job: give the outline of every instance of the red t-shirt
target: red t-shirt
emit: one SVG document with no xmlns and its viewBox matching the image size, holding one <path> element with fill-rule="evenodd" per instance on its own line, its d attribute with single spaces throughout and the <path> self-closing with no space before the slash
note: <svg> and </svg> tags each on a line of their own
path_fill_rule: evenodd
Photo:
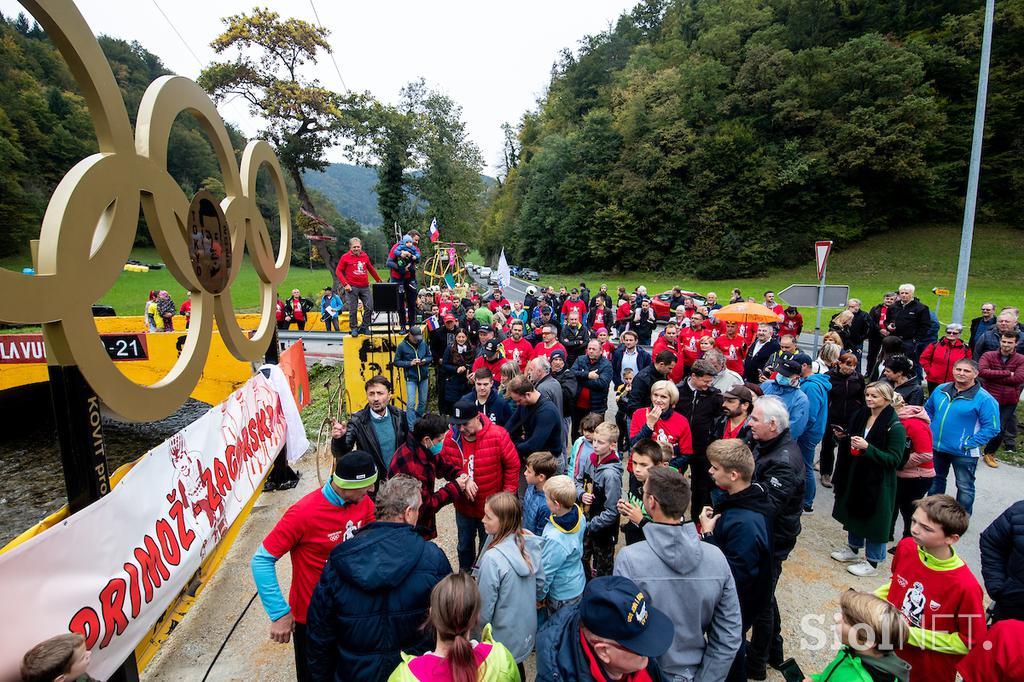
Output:
<svg viewBox="0 0 1024 682">
<path fill-rule="evenodd" d="M 904 616 L 911 626 L 946 633 L 957 632 L 969 650 L 985 636 L 986 630 L 982 588 L 966 564 L 949 570 L 941 570 L 925 565 L 912 538 L 904 538 L 898 545 L 892 561 L 892 575 L 887 598 Z M 964 657 L 918 648 L 908 644 L 896 653 L 905 661 L 911 664 L 910 682 L 953 682 L 956 678 L 956 665 Z"/>
<path fill-rule="evenodd" d="M 587 304 L 581 300 L 574 301 L 570 300 L 566 300 L 561 307 L 561 312 L 567 320 L 571 311 L 575 311 L 579 313 L 579 318 L 582 322 L 587 311 Z"/>
<path fill-rule="evenodd" d="M 289 553 L 292 565 L 292 577 L 288 601 L 295 621 L 304 624 L 311 596 L 332 549 L 343 541 L 350 538 L 356 530 L 375 520 L 373 501 L 367 495 L 357 503 L 338 507 L 326 498 L 320 488 L 309 493 L 288 509 L 262 543 L 267 552 L 279 558 Z"/>
<path fill-rule="evenodd" d="M 602 353 L 606 359 L 610 361 L 612 360 L 612 356 L 615 350 L 616 346 L 609 341 L 603 344 L 602 349 Z"/>
<path fill-rule="evenodd" d="M 746 342 L 743 337 L 738 334 L 734 337 L 730 338 L 726 335 L 719 336 L 716 340 L 716 345 L 722 352 L 725 355 L 727 368 L 735 372 L 741 376 L 743 375 L 743 360 L 745 353 Z"/>
<path fill-rule="evenodd" d="M 666 419 L 665 415 L 655 423 L 652 439 L 660 443 L 668 443 L 674 447 L 678 445 L 679 454 L 688 455 L 693 453 L 690 425 L 685 416 L 672 410 Z M 642 408 L 635 411 L 630 421 L 630 438 L 635 437 L 646 423 L 648 413 L 650 408 Z"/>
<path fill-rule="evenodd" d="M 474 361 L 474 362 L 470 371 L 475 372 L 479 369 L 486 367 L 491 370 L 493 376 L 496 382 L 500 382 L 501 376 L 501 368 L 508 360 L 506 357 L 500 357 L 494 361 L 489 361 L 485 356 L 478 356 Z"/>
<path fill-rule="evenodd" d="M 699 350 L 699 339 L 707 333 L 701 328 L 694 329 L 687 328 L 680 331 L 680 346 L 683 363 L 687 366 L 692 366 L 693 362 L 697 359 Z"/>
<path fill-rule="evenodd" d="M 525 371 L 527 363 L 534 355 L 534 347 L 523 337 L 517 342 L 510 338 L 506 338 L 502 343 L 505 350 L 505 359 L 516 361 L 521 371 Z"/>
<path fill-rule="evenodd" d="M 533 356 L 536 357 L 541 356 L 550 357 L 550 354 L 556 350 L 562 350 L 566 355 L 568 357 L 565 347 L 560 342 L 556 342 L 552 347 L 546 349 L 543 340 L 534 346 L 534 351 Z"/>
<path fill-rule="evenodd" d="M 631 315 L 631 308 L 628 301 L 622 301 L 616 309 L 615 318 L 616 322 L 628 319 Z"/>
<path fill-rule="evenodd" d="M 365 288 L 369 286 L 369 276 L 371 273 L 377 282 L 382 281 L 365 251 L 356 256 L 349 251 L 340 257 L 336 270 L 336 274 L 343 285 L 347 284 L 359 288 Z"/>
<path fill-rule="evenodd" d="M 754 340 L 758 326 L 756 323 L 738 323 L 737 330 L 738 335 L 749 345 Z"/>
<path fill-rule="evenodd" d="M 454 302 L 450 301 L 442 301 L 438 303 L 439 311 L 439 317 L 443 320 L 444 316 L 449 315 L 454 308 Z"/>
</svg>

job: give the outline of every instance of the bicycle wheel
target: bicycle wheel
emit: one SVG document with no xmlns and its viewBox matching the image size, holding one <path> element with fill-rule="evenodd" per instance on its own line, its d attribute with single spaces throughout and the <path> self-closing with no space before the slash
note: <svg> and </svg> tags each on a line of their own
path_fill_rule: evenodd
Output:
<svg viewBox="0 0 1024 682">
<path fill-rule="evenodd" d="M 322 487 L 330 479 L 333 472 L 333 456 L 331 452 L 331 441 L 332 421 L 326 418 L 321 425 L 318 434 L 315 453 L 317 474 L 319 483 Z"/>
</svg>

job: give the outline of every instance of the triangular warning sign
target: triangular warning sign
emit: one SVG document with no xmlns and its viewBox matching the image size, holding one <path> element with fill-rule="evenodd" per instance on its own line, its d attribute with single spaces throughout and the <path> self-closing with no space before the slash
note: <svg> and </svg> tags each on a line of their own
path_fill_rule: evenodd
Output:
<svg viewBox="0 0 1024 682">
<path fill-rule="evenodd" d="M 833 242 L 831 241 L 817 241 L 815 244 L 815 254 L 817 266 L 817 271 L 818 279 L 820 280 L 824 273 L 826 262 L 830 252 Z"/>
</svg>

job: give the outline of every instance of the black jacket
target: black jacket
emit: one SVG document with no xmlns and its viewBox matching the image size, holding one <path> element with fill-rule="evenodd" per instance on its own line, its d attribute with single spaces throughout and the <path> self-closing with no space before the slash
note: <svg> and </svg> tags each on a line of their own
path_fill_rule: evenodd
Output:
<svg viewBox="0 0 1024 682">
<path fill-rule="evenodd" d="M 1024 499 L 1010 506 L 983 531 L 980 538 L 981 560 L 981 570 L 986 590 L 995 602 L 994 608 L 997 619 L 1009 619 L 1024 620 Z"/>
<path fill-rule="evenodd" d="M 444 552 L 435 544 L 422 539 L 410 524 L 376 521 L 366 526 L 331 552 L 311 599 L 307 619 L 308 661 L 312 679 L 318 681 L 364 680 L 370 682 L 385 682 L 401 661 L 401 651 L 420 654 L 433 648 L 434 639 L 421 628 L 428 614 L 431 589 L 453 570 Z"/>
<path fill-rule="evenodd" d="M 772 511 L 767 490 L 763 484 L 753 482 L 748 488 L 734 495 L 724 495 L 714 507 L 714 514 L 721 514 L 713 534 L 704 539 L 720 548 L 728 561 L 736 584 L 744 628 L 749 627 L 758 613 L 770 605 L 773 581 Z"/>
<path fill-rule="evenodd" d="M 773 550 L 777 560 L 785 560 L 794 546 L 801 529 L 801 519 L 805 486 L 805 464 L 798 445 L 787 430 L 773 440 L 758 442 L 754 450 L 755 466 L 753 481 L 764 485 L 768 491 L 773 514 L 772 526 Z"/>
<path fill-rule="evenodd" d="M 924 393 L 921 384 L 917 381 L 916 377 L 911 377 L 911 379 L 897 387 L 893 387 L 895 392 L 903 397 L 904 401 L 907 405 L 922 406 L 925 404 Z"/>
<path fill-rule="evenodd" d="M 860 310 L 855 313 L 850 326 L 850 343 L 854 349 L 861 349 L 869 333 L 872 320 L 868 312 Z"/>
<path fill-rule="evenodd" d="M 753 438 L 748 419 L 741 427 L 738 434 L 735 437 L 743 441 L 752 451 L 756 443 Z M 725 428 L 728 422 L 728 416 L 723 413 L 714 421 L 713 434 L 715 440 L 724 438 Z"/>
<path fill-rule="evenodd" d="M 906 354 L 911 357 L 918 341 L 926 339 L 931 323 L 929 307 L 915 297 L 910 303 L 904 304 L 898 299 L 891 307 L 886 320 L 887 325 L 895 325 L 891 332 L 903 341 Z"/>
<path fill-rule="evenodd" d="M 332 453 L 336 455 L 358 449 L 368 452 L 373 456 L 380 475 L 384 478 L 388 471 L 382 451 L 371 423 L 370 410 L 368 405 L 351 415 L 347 427 L 347 432 L 343 437 L 332 439 L 331 447 Z M 402 445 L 407 439 L 408 435 L 406 414 L 389 404 L 387 408 L 396 436 L 396 449 Z M 388 453 L 389 457 L 395 453 Z"/>
<path fill-rule="evenodd" d="M 590 402 L 588 409 L 595 412 L 603 412 L 607 410 L 608 396 L 612 373 L 611 363 L 603 355 L 598 358 L 597 362 L 591 362 L 589 357 L 584 355 L 575 362 L 571 369 L 576 378 L 579 389 L 586 388 L 590 391 Z M 598 374 L 598 379 L 594 380 L 589 378 L 589 373 L 595 370 Z"/>
<path fill-rule="evenodd" d="M 484 406 L 481 411 L 489 418 L 491 422 L 503 427 L 508 421 L 515 410 L 515 406 L 500 395 L 497 388 L 497 384 L 494 384 Z M 476 403 L 477 399 L 475 390 L 470 390 L 469 392 L 461 396 L 460 400 Z"/>
<path fill-rule="evenodd" d="M 762 381 L 758 373 L 765 368 L 769 359 L 775 352 L 779 351 L 780 347 L 779 341 L 773 338 L 762 346 L 755 355 L 753 351 L 756 341 L 750 344 L 749 343 L 747 356 L 744 360 L 744 380 L 748 382 L 760 384 Z"/>
<path fill-rule="evenodd" d="M 666 380 L 668 377 L 659 373 L 656 368 L 652 363 L 640 371 L 634 376 L 630 393 L 627 404 L 626 413 L 628 419 L 638 409 L 645 407 L 651 407 L 651 388 L 656 381 Z"/>
<path fill-rule="evenodd" d="M 583 325 L 576 327 L 572 327 L 567 323 L 562 329 L 559 338 L 559 340 L 566 349 L 567 355 L 566 366 L 571 367 L 577 358 L 584 354 L 587 345 L 590 339 L 590 333 L 587 327 Z"/>
<path fill-rule="evenodd" d="M 869 318 L 868 331 L 868 339 L 879 343 L 882 337 L 880 333 L 880 322 L 882 309 L 887 307 L 880 303 L 871 308 L 868 314 Z M 886 313 L 886 323 L 891 322 L 889 316 L 889 312 Z"/>
<path fill-rule="evenodd" d="M 829 377 L 831 384 L 828 401 L 828 421 L 830 425 L 848 426 L 852 415 L 864 406 L 864 397 L 865 381 L 862 375 L 856 372 L 849 375 L 842 374 L 836 366 L 829 370 Z"/>
<path fill-rule="evenodd" d="M 537 674 L 536 679 L 548 682 L 595 682 L 586 654 L 582 650 L 581 638 L 579 604 L 575 604 L 561 609 L 543 625 L 537 635 L 536 660 Z M 650 657 L 646 670 L 653 682 L 660 682 L 664 681 L 656 657 Z"/>
<path fill-rule="evenodd" d="M 542 395 L 540 400 L 532 406 L 519 406 L 506 424 L 506 429 L 514 442 L 518 453 L 524 463 L 532 452 L 545 451 L 560 453 L 564 446 L 563 422 L 556 406 L 550 399 Z"/>
<path fill-rule="evenodd" d="M 556 374 L 552 372 L 551 376 L 557 380 L 561 387 L 562 391 L 562 417 L 567 417 L 571 416 L 578 392 L 578 384 L 577 379 L 567 364 L 560 373 Z"/>
<path fill-rule="evenodd" d="M 690 425 L 694 458 L 705 459 L 707 446 L 718 437 L 714 432 L 716 420 L 722 413 L 723 398 L 721 392 L 713 386 L 704 391 L 695 392 L 690 386 L 689 381 L 685 379 L 677 386 L 680 396 L 674 410 L 686 417 Z"/>
</svg>

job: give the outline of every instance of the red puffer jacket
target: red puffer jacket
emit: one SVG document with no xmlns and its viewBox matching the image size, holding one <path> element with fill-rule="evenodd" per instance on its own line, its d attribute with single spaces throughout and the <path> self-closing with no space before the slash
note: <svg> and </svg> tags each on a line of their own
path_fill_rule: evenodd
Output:
<svg viewBox="0 0 1024 682">
<path fill-rule="evenodd" d="M 455 502 L 456 512 L 477 519 L 483 518 L 485 501 L 492 494 L 506 490 L 516 495 L 518 488 L 520 461 L 513 442 L 505 429 L 492 423 L 485 415 L 481 415 L 483 426 L 473 441 L 466 441 L 457 430 L 451 430 L 446 434 L 442 451 L 444 461 L 468 473 L 478 486 L 478 491 L 473 501 L 461 496 Z"/>
<path fill-rule="evenodd" d="M 1024 382 L 1024 355 L 1015 352 L 1004 363 L 997 349 L 983 354 L 979 362 L 979 375 L 982 387 L 994 397 L 999 405 L 1012 405 L 1018 402 Z"/>
<path fill-rule="evenodd" d="M 954 364 L 964 358 L 971 358 L 970 350 L 960 339 L 951 343 L 942 337 L 938 342 L 928 345 L 922 353 L 919 360 L 922 367 L 925 371 L 927 381 L 937 383 L 945 383 L 953 380 L 952 372 Z"/>
</svg>

